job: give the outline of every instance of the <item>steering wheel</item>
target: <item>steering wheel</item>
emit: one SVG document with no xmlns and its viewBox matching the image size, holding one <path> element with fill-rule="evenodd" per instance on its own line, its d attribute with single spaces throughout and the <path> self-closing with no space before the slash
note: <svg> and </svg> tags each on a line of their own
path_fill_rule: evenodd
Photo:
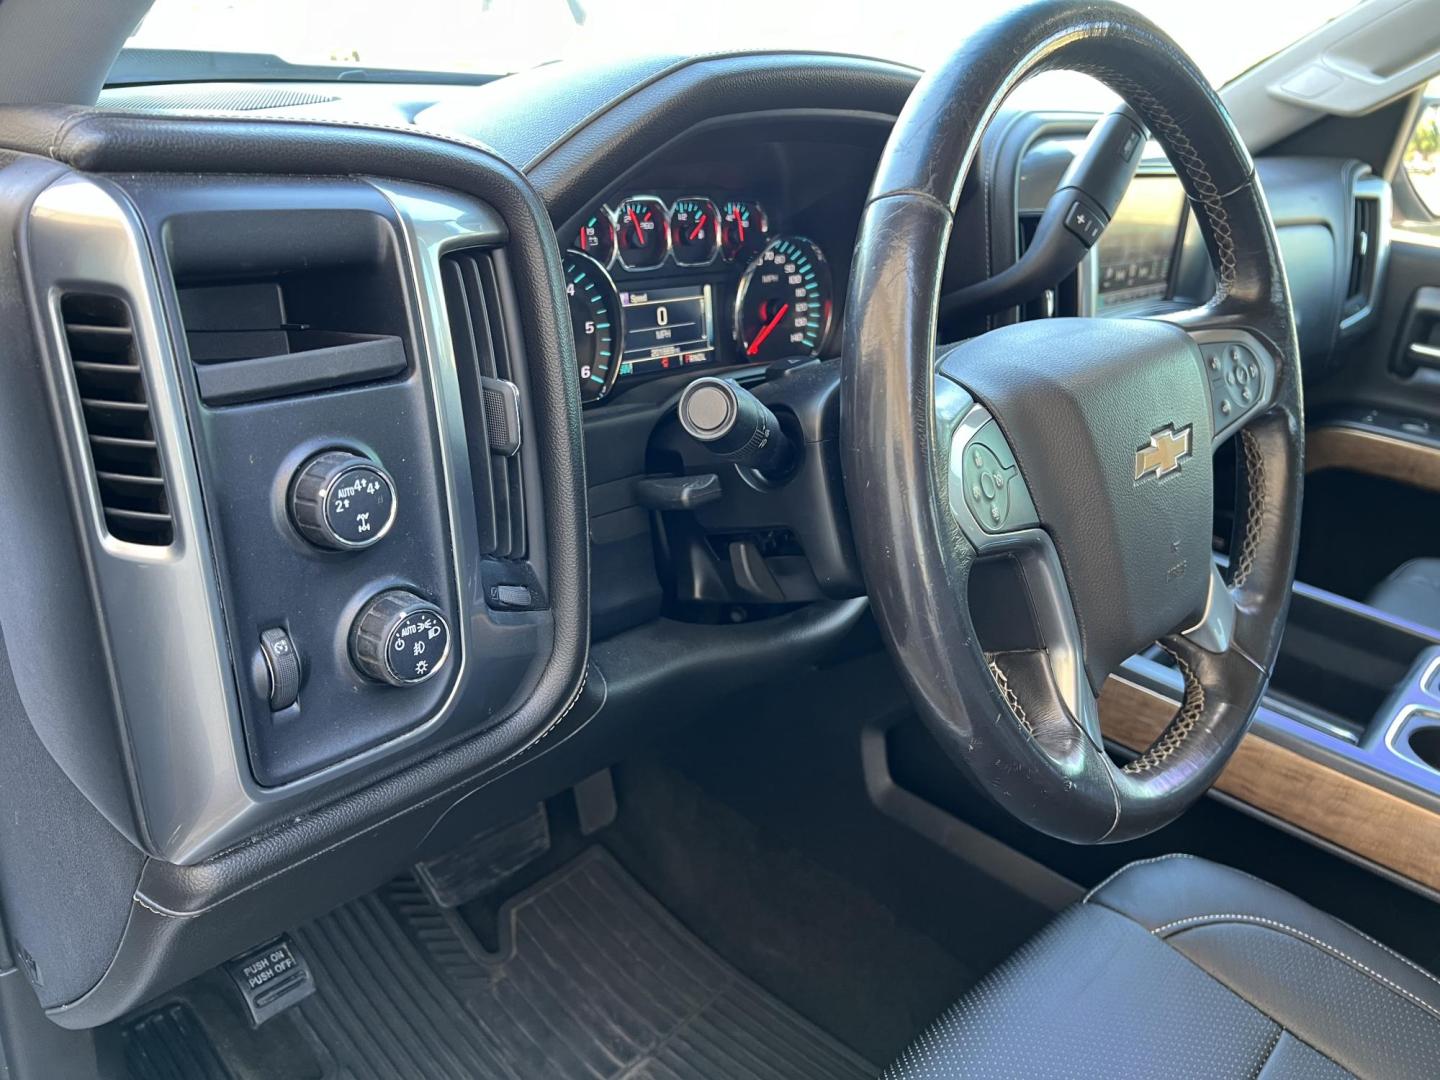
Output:
<svg viewBox="0 0 1440 1080">
<path fill-rule="evenodd" d="M 1156 26 L 1117 3 L 1045 2 L 1014 11 L 987 26 L 916 86 L 885 148 L 862 220 L 843 330 L 842 407 L 845 492 L 872 608 L 918 709 L 951 758 L 1008 811 L 1044 833 L 1079 843 L 1117 842 L 1170 823 L 1210 786 L 1243 736 L 1273 670 L 1294 577 L 1303 465 L 1301 380 L 1293 313 L 1272 223 L 1249 155 L 1221 103 L 1193 62 Z M 1174 165 L 1201 228 L 1218 283 L 1214 297 L 1201 308 L 1155 318 L 1052 318 L 998 328 L 952 347 L 935 346 L 941 275 L 956 205 L 987 125 L 1008 93 L 1024 78 L 1052 68 L 1089 73 L 1121 95 L 1157 137 Z M 1173 655 L 1185 685 L 1178 714 L 1147 751 L 1122 768 L 1103 748 L 1096 694 L 1123 659 L 1158 642 Z M 1227 571 L 1218 570 L 1211 551 L 1215 447 L 1237 437 L 1237 514 Z"/>
</svg>

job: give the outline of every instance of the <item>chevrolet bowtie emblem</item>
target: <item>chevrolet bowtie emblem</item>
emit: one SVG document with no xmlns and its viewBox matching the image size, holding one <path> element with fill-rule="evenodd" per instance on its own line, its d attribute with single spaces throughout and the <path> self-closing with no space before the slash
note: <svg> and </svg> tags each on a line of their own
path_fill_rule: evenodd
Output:
<svg viewBox="0 0 1440 1080">
<path fill-rule="evenodd" d="M 1154 432 L 1149 438 L 1148 444 L 1139 448 L 1136 453 L 1134 478 L 1137 483 L 1152 476 L 1161 478 L 1179 470 L 1182 462 L 1192 455 L 1192 426 L 1188 425 L 1176 432 L 1173 424 Z"/>
</svg>

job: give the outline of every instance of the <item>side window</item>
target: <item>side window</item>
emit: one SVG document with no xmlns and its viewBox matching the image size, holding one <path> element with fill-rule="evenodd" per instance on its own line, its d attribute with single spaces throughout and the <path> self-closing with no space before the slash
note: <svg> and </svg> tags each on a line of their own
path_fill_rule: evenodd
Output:
<svg viewBox="0 0 1440 1080">
<path fill-rule="evenodd" d="M 1432 99 L 1438 85 L 1431 83 L 1432 97 L 1422 110 L 1404 153 L 1404 167 L 1412 186 L 1432 216 L 1440 216 L 1440 100 Z"/>
</svg>

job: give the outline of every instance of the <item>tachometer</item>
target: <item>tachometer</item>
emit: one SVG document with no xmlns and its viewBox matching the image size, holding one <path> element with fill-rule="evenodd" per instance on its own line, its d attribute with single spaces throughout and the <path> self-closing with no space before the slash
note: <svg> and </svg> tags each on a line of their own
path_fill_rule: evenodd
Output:
<svg viewBox="0 0 1440 1080">
<path fill-rule="evenodd" d="M 831 279 L 822 251 L 810 240 L 799 237 L 780 237 L 771 242 L 749 265 L 740 280 L 734 312 L 734 334 L 746 361 L 768 361 L 799 355 L 818 355 L 828 333 L 832 310 Z"/>
<path fill-rule="evenodd" d="M 719 212 L 711 199 L 694 197 L 677 200 L 670 212 L 672 250 L 676 265 L 697 266 L 707 264 L 714 260 L 719 246 L 720 232 Z"/>
<path fill-rule="evenodd" d="M 724 258 L 729 261 L 749 258 L 764 247 L 769 235 L 769 224 L 763 208 L 754 202 L 732 200 L 725 202 L 721 210 L 722 222 L 721 246 Z"/>
<path fill-rule="evenodd" d="M 608 266 L 614 257 L 616 246 L 616 230 L 614 221 L 606 208 L 600 207 L 581 224 L 576 237 L 575 244 L 581 252 L 593 258 L 603 266 Z"/>
<path fill-rule="evenodd" d="M 631 270 L 647 270 L 656 268 L 664 262 L 670 250 L 670 239 L 668 215 L 664 203 L 650 196 L 628 198 L 617 210 L 618 256 L 622 267 Z"/>
<path fill-rule="evenodd" d="M 610 392 L 620 371 L 620 344 L 623 340 L 623 312 L 615 286 L 603 266 L 588 255 L 570 249 L 565 254 L 563 262 L 568 300 L 577 354 L 581 396 L 585 402 L 598 400 Z"/>
</svg>

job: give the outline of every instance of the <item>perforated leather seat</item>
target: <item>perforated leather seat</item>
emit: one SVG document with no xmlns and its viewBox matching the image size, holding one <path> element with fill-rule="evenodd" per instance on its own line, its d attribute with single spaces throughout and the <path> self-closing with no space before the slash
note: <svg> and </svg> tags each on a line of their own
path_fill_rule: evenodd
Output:
<svg viewBox="0 0 1440 1080">
<path fill-rule="evenodd" d="M 1244 873 L 1184 855 L 1128 865 L 1060 916 L 931 1025 L 884 1074 L 888 1080 L 936 1080 L 960 1077 L 993 1078 L 1258 1078 L 1262 1080 L 1336 1080 L 1349 1076 L 1395 1080 L 1440 1077 L 1440 980 L 1375 940 L 1285 892 Z"/>
</svg>

